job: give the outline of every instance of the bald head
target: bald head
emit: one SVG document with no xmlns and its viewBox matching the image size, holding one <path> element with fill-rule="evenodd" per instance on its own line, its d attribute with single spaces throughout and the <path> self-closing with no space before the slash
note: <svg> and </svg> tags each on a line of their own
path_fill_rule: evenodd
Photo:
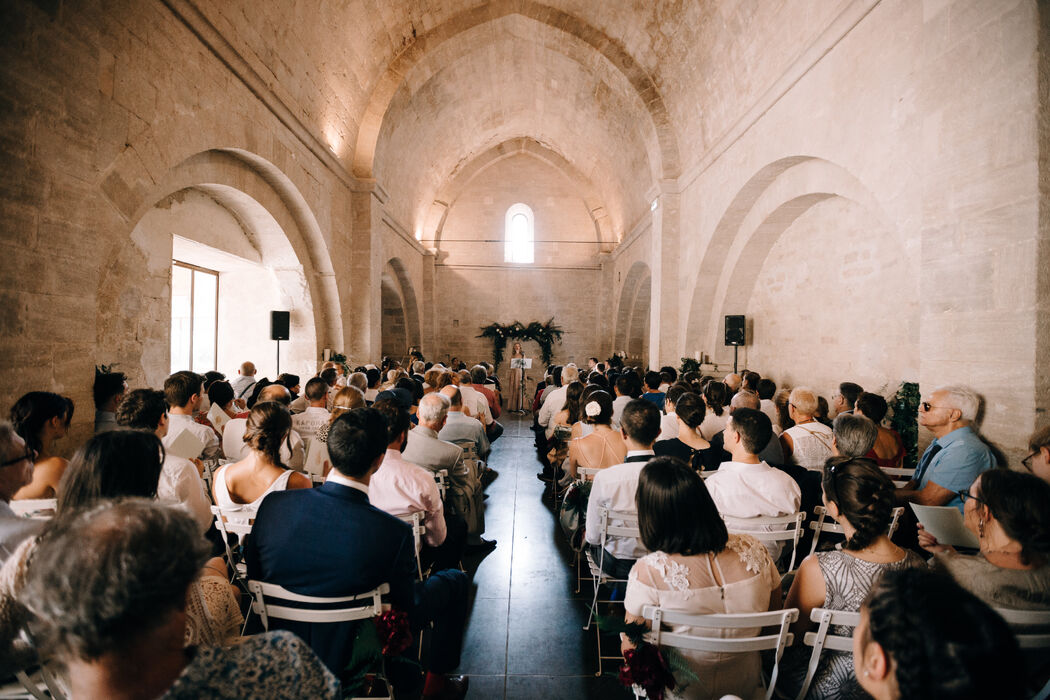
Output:
<svg viewBox="0 0 1050 700">
<path fill-rule="evenodd" d="M 462 411 L 462 395 L 459 389 L 454 384 L 441 388 L 440 393 L 449 399 L 451 411 Z"/>
<path fill-rule="evenodd" d="M 760 400 L 757 394 L 749 391 L 739 391 L 733 397 L 730 404 L 730 411 L 740 408 L 760 409 Z"/>
<path fill-rule="evenodd" d="M 291 398 L 289 389 L 281 384 L 272 384 L 263 388 L 259 394 L 257 402 L 260 403 L 268 401 L 274 401 L 287 406 L 291 404 Z"/>
<path fill-rule="evenodd" d="M 252 362 L 244 362 L 240 368 L 239 373 L 244 376 L 254 376 L 256 372 L 256 368 Z"/>
<path fill-rule="evenodd" d="M 724 379 L 724 383 L 728 388 L 734 392 L 738 390 L 741 384 L 741 378 L 738 374 L 734 373 L 729 373 Z"/>
</svg>

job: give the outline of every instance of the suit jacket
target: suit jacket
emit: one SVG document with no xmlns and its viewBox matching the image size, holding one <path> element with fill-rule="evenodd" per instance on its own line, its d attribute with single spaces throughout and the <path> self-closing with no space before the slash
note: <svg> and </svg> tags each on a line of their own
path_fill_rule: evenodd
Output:
<svg viewBox="0 0 1050 700">
<path fill-rule="evenodd" d="M 390 585 L 389 603 L 396 608 L 411 614 L 414 606 L 415 551 L 410 527 L 399 519 L 372 506 L 363 491 L 330 481 L 317 488 L 275 492 L 268 495 L 261 504 L 245 548 L 248 578 L 282 586 L 296 593 L 313 596 L 342 596 L 366 592 L 386 582 Z M 275 621 L 271 628 L 292 630 L 306 641 L 334 674 L 338 675 L 345 669 L 351 653 L 356 624 L 321 624 Z"/>
<path fill-rule="evenodd" d="M 409 431 L 407 444 L 402 456 L 404 460 L 435 472 L 446 468 L 451 475 L 462 458 L 462 449 L 454 444 L 439 439 L 433 430 L 420 425 Z"/>
</svg>

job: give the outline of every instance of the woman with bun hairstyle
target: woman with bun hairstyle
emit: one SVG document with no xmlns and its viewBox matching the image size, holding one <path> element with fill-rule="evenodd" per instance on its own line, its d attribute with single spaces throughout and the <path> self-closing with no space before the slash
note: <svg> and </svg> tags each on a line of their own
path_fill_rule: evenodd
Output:
<svg viewBox="0 0 1050 700">
<path fill-rule="evenodd" d="M 654 446 L 654 451 L 657 456 L 673 456 L 688 464 L 697 472 L 717 469 L 722 460 L 722 451 L 713 448 L 710 442 L 703 437 L 700 429 L 705 419 L 706 409 L 703 399 L 695 393 L 687 392 L 678 397 L 675 407 L 675 413 L 678 423 L 678 437 L 670 439 L 657 441 Z"/>
<path fill-rule="evenodd" d="M 284 405 L 273 401 L 265 401 L 254 405 L 247 420 L 244 441 L 249 453 L 241 460 L 224 466 L 215 472 L 213 479 L 213 495 L 215 504 L 224 507 L 242 506 L 253 513 L 267 494 L 274 491 L 298 488 L 310 488 L 313 483 L 305 475 L 285 468 L 281 460 L 281 447 L 288 439 L 292 426 L 290 413 Z"/>
<path fill-rule="evenodd" d="M 623 463 L 628 448 L 622 434 L 611 427 L 613 408 L 613 400 L 609 393 L 600 389 L 590 391 L 580 410 L 582 420 L 594 429 L 589 434 L 570 440 L 568 456 L 568 471 L 572 478 L 577 477 L 579 467 L 601 469 Z"/>
<path fill-rule="evenodd" d="M 1003 469 L 993 469 L 984 472 L 975 480 L 968 491 L 960 494 L 964 502 L 964 523 L 978 538 L 981 550 L 974 556 L 960 554 L 951 547 L 939 544 L 935 538 L 920 527 L 918 544 L 935 555 L 930 566 L 950 573 L 958 583 L 992 606 L 1014 609 L 1050 610 L 1050 485 L 1032 474 Z"/>
<path fill-rule="evenodd" d="M 1015 700 L 1031 697 L 1023 688 L 1024 670 L 1016 639 L 1003 619 L 978 598 L 958 585 L 949 577 L 919 567 L 886 572 L 873 588 L 870 597 L 861 608 L 861 619 L 853 634 L 853 659 L 859 684 L 870 697 L 881 700 L 978 699 Z"/>
<path fill-rule="evenodd" d="M 814 553 L 803 560 L 789 590 L 785 606 L 799 608 L 798 621 L 791 626 L 797 644 L 784 657 L 785 687 L 797 693 L 805 676 L 811 648 L 801 646 L 804 634 L 814 626 L 810 619 L 811 610 L 820 607 L 835 610 L 858 611 L 877 579 L 887 571 L 925 566 L 919 556 L 892 543 L 887 534 L 895 505 L 893 484 L 871 459 L 831 458 L 825 466 L 822 480 L 824 505 L 828 513 L 843 529 L 846 540 L 841 549 Z M 807 696 L 814 698 L 865 697 L 857 690 L 852 657 L 849 653 L 825 651 Z M 850 635 L 849 627 L 833 629 L 834 634 Z"/>
</svg>

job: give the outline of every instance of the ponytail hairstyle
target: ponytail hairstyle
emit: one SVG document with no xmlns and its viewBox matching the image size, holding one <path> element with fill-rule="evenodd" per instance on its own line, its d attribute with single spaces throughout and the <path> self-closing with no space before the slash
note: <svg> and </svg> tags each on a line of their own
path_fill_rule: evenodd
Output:
<svg viewBox="0 0 1050 700">
<path fill-rule="evenodd" d="M 1029 697 L 1024 691 L 1024 663 L 1015 637 L 1003 619 L 985 603 L 958 585 L 950 576 L 930 571 L 924 566 L 885 571 L 877 581 L 861 610 L 868 620 L 867 626 L 858 627 L 856 634 L 863 634 L 861 643 L 865 648 L 874 640 L 891 661 L 901 700 L 924 700 L 928 698 L 990 698 L 1017 699 Z"/>
<path fill-rule="evenodd" d="M 700 396 L 691 392 L 687 392 L 679 396 L 675 406 L 675 415 L 686 425 L 695 431 L 702 424 L 706 416 L 706 408 L 704 403 Z"/>
<path fill-rule="evenodd" d="M 292 425 L 291 416 L 288 410 L 284 405 L 274 401 L 264 401 L 256 404 L 252 409 L 247 420 L 244 441 L 250 448 L 264 454 L 275 466 L 284 467 L 280 453 L 283 443 L 287 440 Z"/>
<path fill-rule="evenodd" d="M 881 535 L 887 533 L 891 521 L 894 504 L 894 485 L 873 460 L 862 458 L 852 458 L 835 457 L 828 459 L 823 472 L 822 485 L 826 498 L 837 506 L 841 515 L 856 530 L 843 546 L 849 550 L 860 550 L 872 543 Z"/>
<path fill-rule="evenodd" d="M 1005 469 L 992 469 L 981 473 L 978 483 L 978 495 L 1010 538 L 1022 544 L 1021 561 L 1026 565 L 1042 565 L 1050 561 L 1050 484 L 1031 474 Z"/>
<path fill-rule="evenodd" d="M 24 394 L 10 409 L 10 419 L 17 434 L 23 438 L 29 448 L 39 453 L 43 451 L 43 447 L 41 435 L 45 424 L 53 418 L 58 417 L 68 427 L 72 419 L 74 409 L 74 405 L 71 399 L 52 392 L 35 391 Z"/>
<path fill-rule="evenodd" d="M 727 401 L 727 388 L 723 382 L 711 381 L 704 387 L 704 395 L 707 405 L 716 416 L 722 416 L 724 412 L 724 407 Z"/>
</svg>

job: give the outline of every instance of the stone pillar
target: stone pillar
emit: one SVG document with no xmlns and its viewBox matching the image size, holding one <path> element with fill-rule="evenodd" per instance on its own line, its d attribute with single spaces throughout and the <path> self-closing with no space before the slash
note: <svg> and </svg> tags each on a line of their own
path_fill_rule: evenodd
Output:
<svg viewBox="0 0 1050 700">
<path fill-rule="evenodd" d="M 426 358 L 437 349 L 434 322 L 435 312 L 435 270 L 436 256 L 433 251 L 428 249 L 422 260 L 422 292 L 419 301 L 421 345 L 420 349 Z"/>
<path fill-rule="evenodd" d="M 381 229 L 383 192 L 376 184 L 371 189 L 353 193 L 353 224 L 350 255 L 346 265 L 350 287 L 350 324 L 347 335 L 349 345 L 345 352 L 353 363 L 371 362 L 379 358 L 381 351 L 381 296 L 379 292 L 382 269 L 382 253 Z"/>
<path fill-rule="evenodd" d="M 663 181 L 650 190 L 648 199 L 653 202 L 651 240 L 652 251 L 651 258 L 652 286 L 650 311 L 649 364 L 653 369 L 668 364 L 677 366 L 678 358 L 674 356 L 678 345 L 679 250 L 680 208 L 681 196 L 674 181 Z"/>
</svg>

